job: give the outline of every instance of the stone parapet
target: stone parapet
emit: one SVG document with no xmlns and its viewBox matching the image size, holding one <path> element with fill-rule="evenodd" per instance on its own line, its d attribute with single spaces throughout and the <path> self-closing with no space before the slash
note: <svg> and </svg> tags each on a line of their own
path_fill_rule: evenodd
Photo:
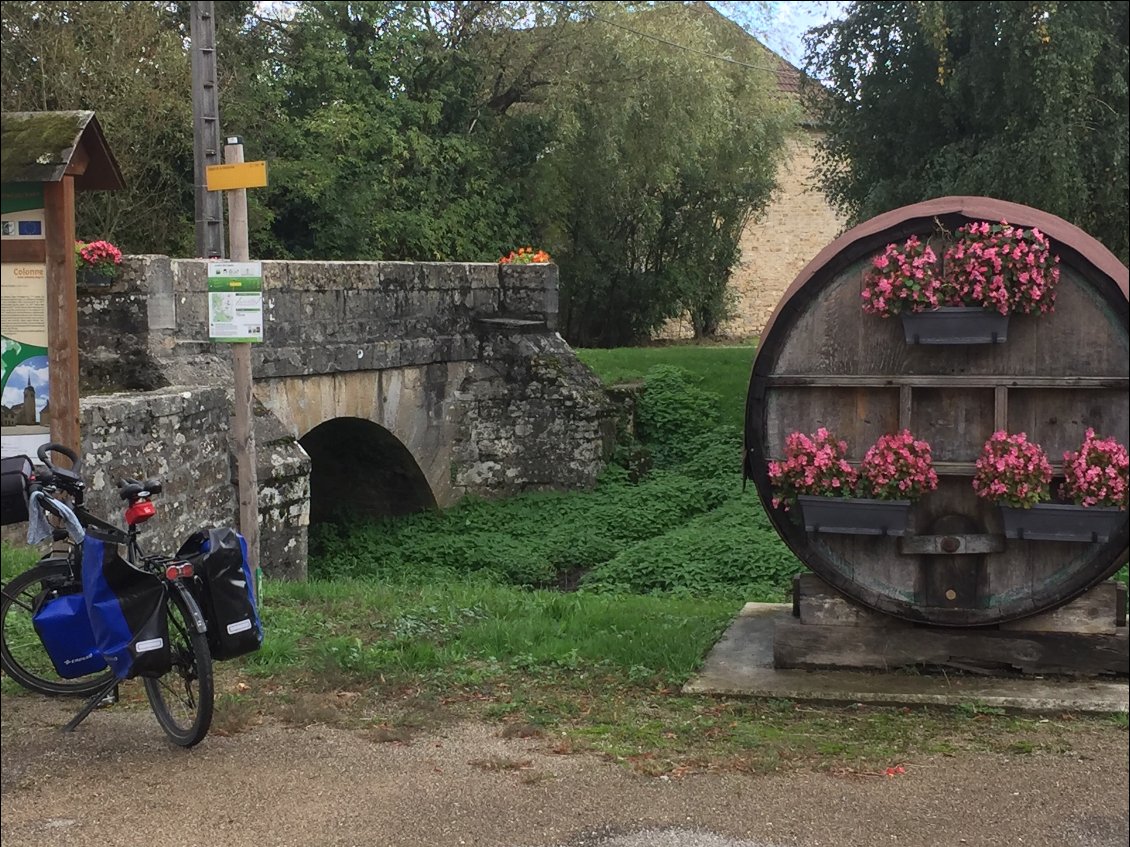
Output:
<svg viewBox="0 0 1130 847">
<path fill-rule="evenodd" d="M 305 577 L 311 489 L 311 461 L 300 441 L 315 428 L 338 419 L 358 418 L 390 432 L 416 463 L 438 504 L 450 505 L 467 493 L 494 497 L 528 490 L 591 488 L 607 460 L 616 427 L 600 383 L 556 332 L 558 275 L 556 266 L 382 262 L 267 262 L 263 262 L 264 342 L 253 346 L 262 566 L 268 574 L 292 578 Z M 83 435 L 92 470 L 101 474 L 91 493 L 97 508 L 114 513 L 115 481 L 123 475 L 168 475 L 165 511 L 177 516 L 164 528 L 154 528 L 153 539 L 165 547 L 205 524 L 234 524 L 237 512 L 236 481 L 229 447 L 232 379 L 230 351 L 207 337 L 207 261 L 133 255 L 110 288 L 80 289 L 80 366 L 84 399 Z"/>
</svg>

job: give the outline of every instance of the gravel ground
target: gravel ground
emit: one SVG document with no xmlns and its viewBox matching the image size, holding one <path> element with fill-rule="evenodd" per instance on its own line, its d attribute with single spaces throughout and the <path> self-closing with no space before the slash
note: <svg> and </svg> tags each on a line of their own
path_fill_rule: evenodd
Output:
<svg viewBox="0 0 1130 847">
<path fill-rule="evenodd" d="M 502 847 L 863 847 L 892 844 L 983 847 L 1126 847 L 1128 843 L 1128 735 L 1112 727 L 1072 732 L 1072 749 L 1054 754 L 929 757 L 907 763 L 904 776 L 846 776 L 801 772 L 761 775 L 704 772 L 678 779 L 645 777 L 590 755 L 554 755 L 551 738 L 501 738 L 495 727 L 475 723 L 445 728 L 403 743 L 374 743 L 361 733 L 315 726 L 299 729 L 267 724 L 230 737 L 211 735 L 192 752 L 170 747 L 149 711 L 119 708 L 97 711 L 71 736 L 57 732 L 76 705 L 29 697 L 7 697 L 2 704 L 2 847 L 53 845 L 297 847 L 496 845 Z"/>
</svg>

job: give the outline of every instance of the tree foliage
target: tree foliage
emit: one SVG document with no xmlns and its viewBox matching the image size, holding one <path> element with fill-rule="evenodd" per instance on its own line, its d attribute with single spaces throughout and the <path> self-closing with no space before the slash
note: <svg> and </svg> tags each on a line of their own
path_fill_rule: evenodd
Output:
<svg viewBox="0 0 1130 847">
<path fill-rule="evenodd" d="M 766 53 L 735 26 L 700 7 L 664 6 L 641 13 L 607 6 L 575 28 L 580 68 L 562 88 L 554 104 L 557 133 L 552 152 L 541 162 L 539 196 L 552 205 L 546 217 L 551 251 L 562 260 L 562 322 L 568 338 L 585 346 L 618 346 L 643 339 L 670 317 L 689 313 L 699 334 L 711 334 L 726 316 L 726 282 L 738 255 L 738 239 L 749 218 L 767 205 L 790 117 L 786 104 L 775 97 L 775 79 Z M 732 64 L 711 57 L 720 55 L 734 57 Z"/>
<path fill-rule="evenodd" d="M 1130 3 L 1124 2 L 872 2 L 851 4 L 843 18 L 810 32 L 805 65 L 828 86 L 811 99 L 828 133 L 821 147 L 819 174 L 826 193 L 854 222 L 906 204 L 944 195 L 984 195 L 1026 204 L 1058 215 L 1096 236 L 1125 262 L 1128 258 L 1130 78 Z"/>
<path fill-rule="evenodd" d="M 128 188 L 123 192 L 79 194 L 76 226 L 78 237 L 88 239 L 110 237 L 127 252 L 165 252 L 182 255 L 193 244 L 192 149 L 192 121 L 189 68 L 180 36 L 168 26 L 164 8 L 151 2 L 4 2 L 0 8 L 3 61 L 0 65 L 0 103 L 5 111 L 37 111 L 87 109 L 95 111 L 123 173 Z"/>
<path fill-rule="evenodd" d="M 252 252 L 263 258 L 492 261 L 521 244 L 547 248 L 561 266 L 563 325 L 571 341 L 612 346 L 641 339 L 672 316 L 689 313 L 697 332 L 709 335 L 726 316 L 728 279 L 742 228 L 768 201 L 790 116 L 775 94 L 772 57 L 737 27 L 701 3 L 488 2 L 484 0 L 373 0 L 265 4 L 243 1 L 215 3 L 222 131 L 244 137 L 247 158 L 269 160 L 270 186 L 249 196 Z M 192 136 L 188 2 L 32 2 L 4 2 L 2 103 L 5 109 L 95 109 L 124 170 L 129 189 L 82 199 L 79 235 L 112 239 L 130 251 L 188 255 L 193 245 Z"/>
</svg>

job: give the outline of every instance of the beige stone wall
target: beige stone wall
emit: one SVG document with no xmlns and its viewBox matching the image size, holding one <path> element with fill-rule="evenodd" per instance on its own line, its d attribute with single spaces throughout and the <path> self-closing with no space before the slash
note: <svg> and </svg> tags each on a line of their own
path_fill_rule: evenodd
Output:
<svg viewBox="0 0 1130 847">
<path fill-rule="evenodd" d="M 789 143 L 789 154 L 778 176 L 778 192 L 761 219 L 749 225 L 741 240 L 741 255 L 730 281 L 731 290 L 737 295 L 736 317 L 723 327 L 723 335 L 746 338 L 758 335 L 783 294 L 802 268 L 842 231 L 844 223 L 814 186 L 815 134 L 801 129 Z M 688 322 L 671 323 L 658 337 L 665 339 L 688 338 L 692 335 Z"/>
</svg>

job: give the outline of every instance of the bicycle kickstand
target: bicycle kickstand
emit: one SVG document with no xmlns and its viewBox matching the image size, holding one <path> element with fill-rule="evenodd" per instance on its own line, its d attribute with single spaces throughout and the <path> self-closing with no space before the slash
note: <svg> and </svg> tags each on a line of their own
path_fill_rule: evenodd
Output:
<svg viewBox="0 0 1130 847">
<path fill-rule="evenodd" d="M 60 731 L 65 732 L 73 732 L 83 720 L 87 718 L 93 710 L 99 706 L 107 697 L 111 695 L 119 683 L 118 678 L 112 678 L 107 684 L 93 694 L 85 703 L 78 713 Z"/>
</svg>

